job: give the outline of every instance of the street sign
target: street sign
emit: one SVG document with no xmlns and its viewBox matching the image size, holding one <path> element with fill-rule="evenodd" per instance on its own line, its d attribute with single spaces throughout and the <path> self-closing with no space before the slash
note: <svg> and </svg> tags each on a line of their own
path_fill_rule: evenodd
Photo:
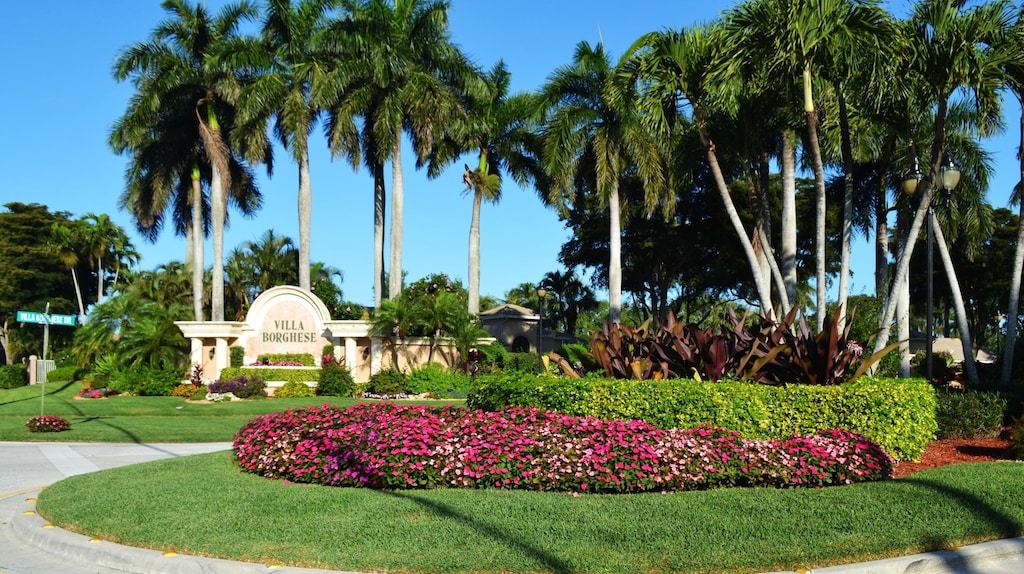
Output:
<svg viewBox="0 0 1024 574">
<path fill-rule="evenodd" d="M 16 321 L 22 323 L 32 323 L 62 326 L 74 326 L 77 318 L 73 315 L 49 314 L 19 310 L 16 314 Z"/>
</svg>

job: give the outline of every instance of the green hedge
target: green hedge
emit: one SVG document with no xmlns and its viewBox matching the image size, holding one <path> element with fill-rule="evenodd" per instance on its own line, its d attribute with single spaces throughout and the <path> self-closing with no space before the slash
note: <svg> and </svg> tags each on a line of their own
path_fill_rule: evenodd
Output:
<svg viewBox="0 0 1024 574">
<path fill-rule="evenodd" d="M 10 389 L 28 385 L 28 378 L 27 367 L 23 364 L 12 364 L 10 365 L 0 365 L 0 389 Z"/>
<path fill-rule="evenodd" d="M 304 382 L 317 382 L 320 375 L 320 368 L 276 367 L 242 367 L 238 368 L 230 367 L 222 370 L 220 376 L 220 380 L 229 381 L 242 375 L 258 377 L 265 381 Z"/>
<path fill-rule="evenodd" d="M 47 382 L 60 381 L 76 381 L 81 379 L 88 372 L 87 369 L 74 365 L 67 365 L 59 367 L 47 373 Z"/>
<path fill-rule="evenodd" d="M 920 379 L 901 380 L 863 377 L 847 384 L 828 386 L 796 385 L 777 387 L 738 382 L 702 382 L 684 379 L 653 381 L 595 378 L 572 379 L 522 374 L 497 374 L 479 377 L 467 400 L 467 407 L 498 410 L 505 406 L 535 406 L 578 416 L 592 416 L 604 419 L 642 419 L 663 428 L 685 428 L 707 423 L 733 430 L 752 438 L 784 437 L 797 433 L 806 435 L 822 429 L 841 428 L 862 434 L 878 442 L 897 460 L 916 460 L 936 435 L 936 395 L 931 385 Z"/>
<path fill-rule="evenodd" d="M 244 364 L 244 360 L 245 348 L 241 346 L 233 346 L 229 348 L 230 366 L 233 367 L 242 367 Z"/>
<path fill-rule="evenodd" d="M 261 363 L 265 361 L 270 363 L 281 362 L 296 362 L 304 366 L 310 367 L 315 366 L 315 360 L 312 354 L 308 353 L 269 353 L 259 355 L 256 362 Z"/>
</svg>

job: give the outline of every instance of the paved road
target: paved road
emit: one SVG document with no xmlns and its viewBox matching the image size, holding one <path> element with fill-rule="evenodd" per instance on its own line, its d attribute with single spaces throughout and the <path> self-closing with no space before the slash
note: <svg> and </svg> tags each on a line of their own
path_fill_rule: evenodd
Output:
<svg viewBox="0 0 1024 574">
<path fill-rule="evenodd" d="M 47 528 L 44 520 L 34 513 L 34 498 L 43 487 L 68 476 L 161 459 L 229 449 L 229 443 L 181 444 L 140 444 L 34 443 L 0 442 L 0 574 L 121 574 L 192 573 L 215 574 L 282 573 L 325 574 L 331 571 L 282 567 L 185 556 L 165 556 L 161 552 L 120 546 L 107 542 L 93 542 L 89 538 L 55 528 Z M 1024 574 L 1024 537 L 965 547 L 959 551 L 938 552 L 880 561 L 814 570 L 814 574 Z"/>
</svg>

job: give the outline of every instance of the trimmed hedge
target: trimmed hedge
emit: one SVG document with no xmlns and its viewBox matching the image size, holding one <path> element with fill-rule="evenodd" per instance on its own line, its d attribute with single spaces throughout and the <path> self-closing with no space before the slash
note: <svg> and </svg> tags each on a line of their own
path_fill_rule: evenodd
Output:
<svg viewBox="0 0 1024 574">
<path fill-rule="evenodd" d="M 958 439 L 965 438 L 993 438 L 999 436 L 1008 405 L 1007 400 L 998 393 L 975 390 L 937 389 L 938 404 L 937 413 L 938 427 L 937 438 L 943 439 L 950 438 Z"/>
<path fill-rule="evenodd" d="M 244 366 L 244 360 L 245 348 L 241 346 L 233 346 L 229 348 L 230 366 L 235 368 Z"/>
<path fill-rule="evenodd" d="M 316 382 L 319 378 L 320 368 L 280 367 L 242 367 L 238 368 L 231 367 L 221 370 L 220 380 L 231 380 L 241 376 L 257 377 L 265 381 L 304 382 Z"/>
<path fill-rule="evenodd" d="M 12 364 L 10 365 L 0 365 L 0 389 L 11 389 L 28 385 L 28 376 L 27 367 L 23 364 Z"/>
<path fill-rule="evenodd" d="M 66 365 L 54 369 L 47 374 L 47 382 L 58 381 L 76 381 L 81 379 L 88 372 L 87 369 L 74 365 Z"/>
<path fill-rule="evenodd" d="M 268 363 L 291 362 L 299 363 L 303 366 L 311 367 L 315 365 L 315 360 L 312 354 L 308 353 L 270 353 L 266 354 L 262 354 L 257 357 L 257 363 L 268 362 Z"/>
<path fill-rule="evenodd" d="M 570 415 L 622 420 L 643 420 L 662 428 L 687 428 L 708 424 L 736 431 L 748 438 L 784 438 L 795 434 L 810 435 L 822 429 L 841 428 L 863 435 L 879 443 L 897 460 L 917 460 L 937 431 L 935 390 L 923 379 L 902 380 L 862 377 L 850 383 L 826 386 L 794 385 L 778 387 L 738 382 L 704 382 L 682 379 L 636 381 L 632 380 L 596 378 L 573 379 L 521 374 L 497 374 L 480 376 L 467 399 L 467 407 L 497 412 L 508 406 L 539 407 Z"/>
</svg>

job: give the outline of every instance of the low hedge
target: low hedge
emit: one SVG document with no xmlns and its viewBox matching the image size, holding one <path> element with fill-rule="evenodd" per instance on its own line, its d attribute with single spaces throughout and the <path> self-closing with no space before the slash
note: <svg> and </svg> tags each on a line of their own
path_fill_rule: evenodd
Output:
<svg viewBox="0 0 1024 574">
<path fill-rule="evenodd" d="M 1008 406 L 1007 400 L 998 393 L 975 390 L 939 389 L 937 393 L 938 401 L 937 413 L 938 427 L 937 438 L 943 439 L 992 438 L 999 436 Z"/>
<path fill-rule="evenodd" d="M 27 367 L 23 364 L 12 364 L 10 365 L 0 365 L 0 389 L 11 389 L 28 385 L 28 376 Z"/>
<path fill-rule="evenodd" d="M 47 382 L 58 381 L 76 381 L 81 379 L 87 372 L 87 370 L 81 367 L 74 365 L 68 365 L 59 367 L 47 373 Z"/>
<path fill-rule="evenodd" d="M 897 460 L 917 460 L 936 434 L 936 396 L 932 386 L 922 379 L 903 380 L 863 377 L 847 384 L 830 386 L 793 385 L 778 387 L 738 382 L 704 382 L 682 379 L 636 381 L 632 380 L 596 378 L 573 379 L 521 374 L 481 375 L 467 398 L 467 407 L 497 411 L 509 406 L 538 407 L 574 416 L 590 416 L 604 419 L 643 420 L 662 428 L 687 428 L 708 424 L 736 431 L 749 438 L 784 438 L 795 434 L 808 435 L 822 429 L 841 428 L 863 435 L 879 443 Z"/>
<path fill-rule="evenodd" d="M 230 380 L 242 376 L 257 377 L 265 381 L 304 382 L 316 382 L 319 378 L 320 368 L 306 368 L 294 367 L 290 368 L 280 367 L 230 367 L 222 370 L 220 376 L 221 380 Z"/>
<path fill-rule="evenodd" d="M 257 357 L 257 363 L 261 363 L 265 362 L 269 363 L 292 362 L 299 363 L 303 366 L 311 367 L 315 365 L 315 360 L 312 354 L 308 353 L 269 353 L 267 354 L 262 354 Z"/>
</svg>

